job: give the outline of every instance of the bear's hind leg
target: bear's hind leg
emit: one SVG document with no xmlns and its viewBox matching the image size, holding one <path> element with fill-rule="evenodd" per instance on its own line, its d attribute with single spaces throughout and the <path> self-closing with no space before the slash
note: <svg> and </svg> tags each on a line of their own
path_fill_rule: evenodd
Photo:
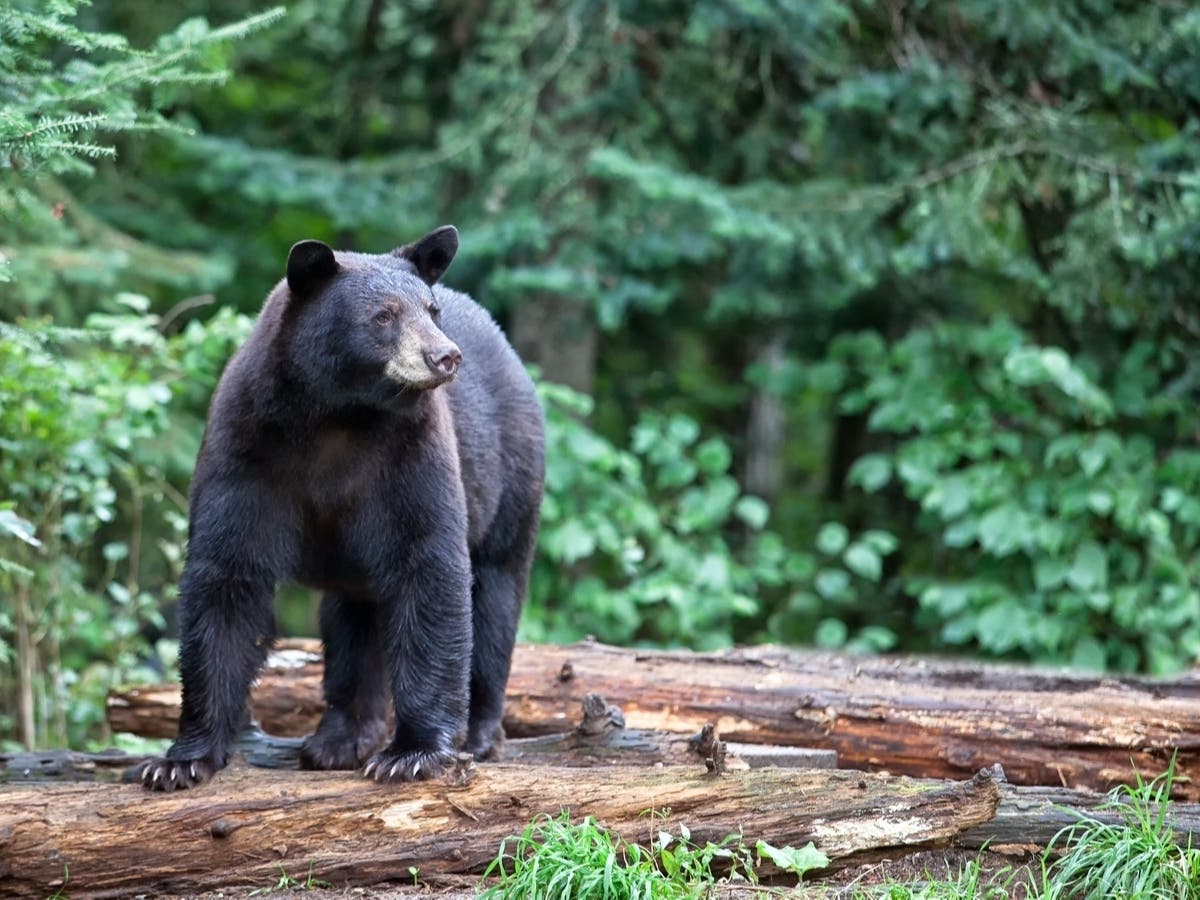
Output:
<svg viewBox="0 0 1200 900">
<path fill-rule="evenodd" d="M 326 709 L 316 731 L 306 739 L 301 749 L 300 766 L 306 769 L 356 769 L 382 744 L 386 736 L 387 686 L 387 666 L 383 657 L 379 608 L 369 599 L 330 593 L 321 602 L 320 622 L 325 658 L 323 685 Z"/>
<path fill-rule="evenodd" d="M 502 722 L 507 684 L 523 592 L 518 590 L 519 575 L 502 566 L 477 563 L 474 573 L 473 606 L 473 647 L 471 671 L 468 736 L 464 749 L 480 760 L 494 758 L 504 740 Z"/>
<path fill-rule="evenodd" d="M 473 558 L 472 617 L 473 647 L 471 667 L 468 737 L 464 749 L 480 760 L 495 758 L 504 739 L 504 731 L 501 723 L 519 616 L 527 589 L 537 531 L 539 494 L 522 503 L 511 497 L 502 503 L 503 510 Z"/>
</svg>

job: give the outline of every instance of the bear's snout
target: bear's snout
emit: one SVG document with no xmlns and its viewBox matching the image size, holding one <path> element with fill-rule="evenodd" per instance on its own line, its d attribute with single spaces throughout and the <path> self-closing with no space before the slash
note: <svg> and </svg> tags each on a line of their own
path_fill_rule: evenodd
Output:
<svg viewBox="0 0 1200 900">
<path fill-rule="evenodd" d="M 451 378 L 456 374 L 463 359 L 462 354 L 457 346 L 451 344 L 425 354 L 426 361 L 430 369 L 436 374 L 447 379 Z"/>
</svg>

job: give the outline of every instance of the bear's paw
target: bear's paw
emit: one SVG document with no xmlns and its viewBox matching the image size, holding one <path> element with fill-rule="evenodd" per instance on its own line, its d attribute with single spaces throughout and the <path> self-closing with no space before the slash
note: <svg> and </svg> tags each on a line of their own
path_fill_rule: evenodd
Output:
<svg viewBox="0 0 1200 900">
<path fill-rule="evenodd" d="M 143 764 L 137 776 L 146 789 L 167 792 L 191 788 L 207 782 L 220 768 L 208 759 L 184 759 L 154 758 Z"/>
<path fill-rule="evenodd" d="M 385 750 L 370 758 L 363 770 L 364 777 L 371 778 L 381 783 L 426 780 L 442 777 L 454 765 L 456 754 L 450 749 L 402 751 Z"/>
<path fill-rule="evenodd" d="M 385 723 L 381 720 L 358 729 L 329 727 L 323 722 L 316 732 L 305 739 L 300 752 L 300 768 L 310 770 L 351 770 L 359 768 L 382 743 L 385 736 Z"/>
</svg>

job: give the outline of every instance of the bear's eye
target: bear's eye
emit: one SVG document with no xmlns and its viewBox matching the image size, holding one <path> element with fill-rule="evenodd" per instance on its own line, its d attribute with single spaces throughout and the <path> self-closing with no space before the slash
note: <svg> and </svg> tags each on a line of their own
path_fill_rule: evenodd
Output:
<svg viewBox="0 0 1200 900">
<path fill-rule="evenodd" d="M 431 317 L 436 320 L 440 316 L 441 308 L 435 303 L 431 302 L 427 309 Z"/>
<path fill-rule="evenodd" d="M 374 316 L 373 321 L 380 326 L 386 326 L 391 324 L 395 317 L 395 313 L 390 309 L 385 309 L 380 311 Z"/>
</svg>

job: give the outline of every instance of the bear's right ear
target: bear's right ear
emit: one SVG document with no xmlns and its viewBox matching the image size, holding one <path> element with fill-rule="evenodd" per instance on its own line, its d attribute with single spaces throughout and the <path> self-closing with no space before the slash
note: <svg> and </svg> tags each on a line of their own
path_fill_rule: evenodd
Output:
<svg viewBox="0 0 1200 900">
<path fill-rule="evenodd" d="M 341 269 L 334 256 L 334 251 L 323 242 L 309 239 L 298 242 L 291 247 L 287 263 L 286 277 L 289 288 L 294 296 L 302 297 L 310 294 L 336 274 Z"/>
<path fill-rule="evenodd" d="M 453 225 L 445 225 L 429 233 L 414 243 L 400 247 L 393 251 L 393 255 L 407 260 L 412 264 L 418 276 L 430 286 L 438 282 L 454 258 L 459 247 L 459 233 Z"/>
</svg>

